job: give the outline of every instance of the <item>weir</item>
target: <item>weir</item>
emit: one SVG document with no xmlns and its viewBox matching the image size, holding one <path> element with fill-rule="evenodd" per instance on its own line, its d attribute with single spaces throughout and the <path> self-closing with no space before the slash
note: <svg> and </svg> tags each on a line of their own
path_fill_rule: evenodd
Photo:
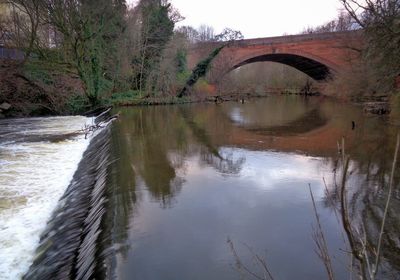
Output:
<svg viewBox="0 0 400 280">
<path fill-rule="evenodd" d="M 105 189 L 110 153 L 110 124 L 93 138 L 81 161 L 67 190 L 59 202 L 57 208 L 53 213 L 52 217 L 41 237 L 40 245 L 36 252 L 36 258 L 23 279 L 91 279 L 101 259 L 98 255 L 97 243 L 101 231 L 100 226 L 105 210 L 106 201 Z"/>
</svg>

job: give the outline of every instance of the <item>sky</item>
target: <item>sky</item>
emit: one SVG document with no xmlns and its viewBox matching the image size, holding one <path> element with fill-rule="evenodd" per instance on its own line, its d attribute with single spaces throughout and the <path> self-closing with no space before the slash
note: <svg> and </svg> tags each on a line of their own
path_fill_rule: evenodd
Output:
<svg viewBox="0 0 400 280">
<path fill-rule="evenodd" d="M 338 0 L 247 0 L 243 1 L 237 0 L 171 0 L 172 5 L 176 7 L 185 18 L 179 25 L 190 25 L 196 27 L 202 24 L 212 25 L 218 34 L 225 27 L 229 27 L 236 30 L 240 30 L 246 38 L 253 38 L 273 36 L 279 36 L 285 34 L 295 34 L 300 32 L 305 28 L 309 26 L 317 26 L 336 18 L 341 6 Z"/>
<path fill-rule="evenodd" d="M 220 32 L 226 27 L 241 31 L 245 38 L 254 38 L 274 36 L 278 36 L 286 34 L 297 34 L 307 27 L 320 25 L 334 19 L 337 15 L 341 7 L 339 0 L 232 0 L 170 0 L 173 6 L 179 10 L 186 19 L 177 25 L 189 25 L 196 28 L 202 24 L 206 24 L 214 27 L 216 34 Z"/>
</svg>

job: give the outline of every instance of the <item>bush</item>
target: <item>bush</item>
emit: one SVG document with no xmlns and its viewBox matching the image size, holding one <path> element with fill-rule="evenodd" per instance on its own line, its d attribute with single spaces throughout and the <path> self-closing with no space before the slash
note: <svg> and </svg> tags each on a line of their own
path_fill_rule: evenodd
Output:
<svg viewBox="0 0 400 280">
<path fill-rule="evenodd" d="M 67 106 L 69 113 L 74 114 L 79 114 L 84 112 L 90 109 L 90 105 L 86 97 L 82 95 L 79 95 L 75 94 L 69 98 L 67 102 Z"/>
<path fill-rule="evenodd" d="M 117 104 L 126 103 L 132 101 L 137 100 L 141 98 L 140 92 L 137 90 L 129 90 L 127 91 L 114 93 L 112 94 L 110 99 L 107 100 L 107 103 L 112 104 Z"/>
<path fill-rule="evenodd" d="M 52 77 L 49 73 L 49 72 L 44 65 L 39 64 L 35 63 L 28 63 L 24 65 L 24 73 L 27 77 L 28 79 L 46 84 L 47 85 L 53 85 L 54 81 Z"/>
<path fill-rule="evenodd" d="M 176 78 L 177 80 L 177 86 L 180 88 L 184 86 L 186 82 L 189 78 L 191 74 L 191 72 L 189 71 L 183 71 L 178 73 Z"/>
<path fill-rule="evenodd" d="M 216 93 L 216 88 L 214 85 L 210 85 L 204 78 L 200 78 L 195 85 L 195 91 L 201 94 L 212 95 Z"/>
</svg>

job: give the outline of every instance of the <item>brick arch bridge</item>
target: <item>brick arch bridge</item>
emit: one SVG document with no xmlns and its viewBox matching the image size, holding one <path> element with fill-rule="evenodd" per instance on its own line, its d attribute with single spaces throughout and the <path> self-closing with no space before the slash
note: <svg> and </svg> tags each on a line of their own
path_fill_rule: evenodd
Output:
<svg viewBox="0 0 400 280">
<path fill-rule="evenodd" d="M 315 34 L 295 35 L 254 39 L 240 40 L 232 42 L 220 52 L 220 54 L 213 61 L 211 69 L 211 82 L 215 83 L 225 74 L 241 66 L 251 63 L 263 61 L 268 61 L 282 63 L 293 67 L 303 72 L 312 78 L 317 81 L 324 81 L 329 77 L 344 70 L 349 67 L 350 63 L 358 58 L 358 52 L 355 50 L 362 48 L 362 34 L 358 31 L 351 31 L 347 32 L 338 32 Z M 214 43 L 200 43 L 189 49 L 187 58 L 189 69 L 193 69 L 197 63 L 208 56 L 220 43 L 212 42 Z"/>
</svg>

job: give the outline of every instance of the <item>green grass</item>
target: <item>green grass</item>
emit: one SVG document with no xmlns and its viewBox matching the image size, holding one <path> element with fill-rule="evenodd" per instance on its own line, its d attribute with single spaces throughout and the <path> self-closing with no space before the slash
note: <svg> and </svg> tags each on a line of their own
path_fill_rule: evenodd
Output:
<svg viewBox="0 0 400 280">
<path fill-rule="evenodd" d="M 112 105 L 117 105 L 129 102 L 133 102 L 137 101 L 141 99 L 141 95 L 139 91 L 132 90 L 128 90 L 126 91 L 113 93 L 110 98 L 107 99 L 107 103 L 111 104 Z"/>
<path fill-rule="evenodd" d="M 179 104 L 191 102 L 189 98 L 178 98 L 174 96 L 150 97 L 142 98 L 139 91 L 129 90 L 123 92 L 119 92 L 112 94 L 110 98 L 104 100 L 107 105 L 122 106 L 148 105 L 172 104 Z"/>
</svg>

